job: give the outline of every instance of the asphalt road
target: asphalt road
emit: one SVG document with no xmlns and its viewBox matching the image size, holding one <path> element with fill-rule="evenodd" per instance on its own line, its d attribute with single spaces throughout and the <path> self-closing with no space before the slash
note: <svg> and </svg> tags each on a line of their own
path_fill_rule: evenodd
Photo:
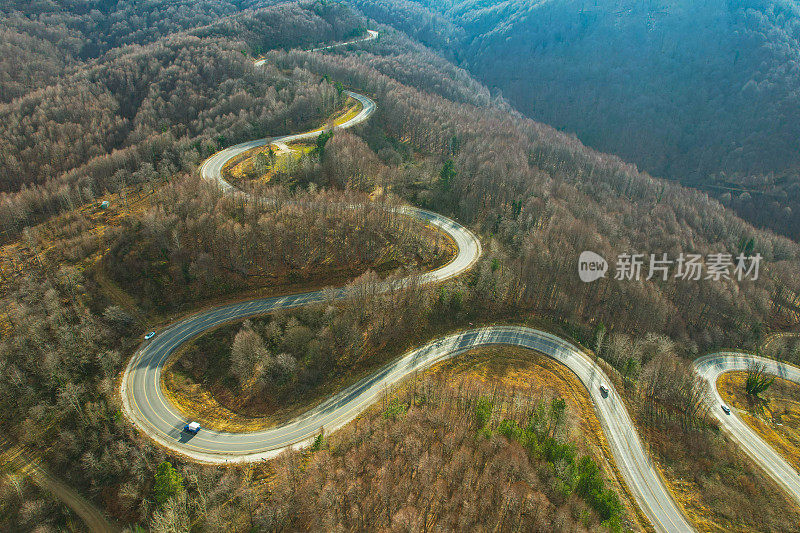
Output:
<svg viewBox="0 0 800 533">
<path fill-rule="evenodd" d="M 377 39 L 379 32 L 374 30 L 367 30 L 368 36 L 363 38 L 353 40 L 345 42 L 332 44 L 330 45 L 310 49 L 309 51 L 322 51 L 346 46 L 365 42 Z M 258 64 L 261 62 L 257 62 L 257 66 Z"/>
<path fill-rule="evenodd" d="M 709 384 L 711 399 L 711 412 L 751 458 L 782 486 L 796 502 L 800 505 L 800 476 L 796 470 L 742 420 L 736 414 L 736 409 L 731 407 L 731 415 L 726 415 L 720 407 L 724 403 L 716 387 L 717 380 L 722 373 L 733 371 L 746 371 L 750 363 L 759 363 L 763 365 L 766 372 L 800 384 L 800 368 L 773 360 L 748 354 L 732 352 L 720 352 L 698 358 L 694 363 L 695 369 Z"/>
<path fill-rule="evenodd" d="M 347 290 L 340 288 L 273 298 L 265 298 L 216 307 L 176 321 L 141 346 L 129 363 L 122 380 L 121 393 L 125 412 L 144 432 L 166 447 L 200 461 L 217 462 L 252 460 L 269 457 L 290 446 L 301 445 L 318 433 L 321 427 L 330 427 L 333 422 L 327 409 L 320 406 L 315 417 L 311 411 L 294 423 L 280 429 L 246 434 L 221 433 L 204 430 L 193 437 L 180 432 L 187 421 L 163 395 L 160 387 L 162 369 L 170 355 L 183 343 L 209 329 L 224 323 L 280 309 L 286 309 L 348 297 Z M 482 253 L 480 243 L 472 232 L 449 218 L 415 207 L 401 206 L 390 209 L 437 228 L 451 237 L 457 247 L 457 256 L 444 266 L 415 277 L 413 281 L 424 283 L 439 282 L 458 275 L 472 267 Z M 305 133 L 260 139 L 239 144 L 220 151 L 204 162 L 200 169 L 202 178 L 217 183 L 222 190 L 230 194 L 244 194 L 223 179 L 222 168 L 231 158 L 257 147 L 275 143 L 282 144 L 318 137 L 320 130 Z M 335 129 L 349 128 L 366 120 L 376 109 L 375 102 L 365 96 L 348 91 L 348 95 L 362 103 L 362 111 Z M 380 290 L 390 290 L 411 280 L 381 283 Z M 344 408 L 354 416 L 360 411 L 345 403 Z M 378 32 L 370 31 L 369 37 L 358 41 L 375 40 Z M 345 391 L 346 396 L 353 393 Z"/>
<path fill-rule="evenodd" d="M 164 396 L 161 389 L 161 372 L 169 356 L 184 342 L 222 323 L 268 312 L 349 297 L 343 288 L 274 298 L 265 298 L 216 307 L 176 321 L 141 346 L 129 363 L 122 380 L 121 393 L 125 414 L 145 433 L 166 448 L 199 461 L 217 463 L 252 461 L 269 458 L 288 448 L 306 446 L 322 431 L 331 432 L 351 421 L 379 398 L 387 388 L 415 371 L 474 347 L 495 344 L 510 344 L 539 351 L 567 365 L 587 386 L 619 468 L 644 512 L 659 531 L 686 531 L 691 529 L 653 468 L 619 396 L 600 368 L 569 343 L 547 333 L 527 328 L 499 327 L 474 330 L 440 339 L 409 353 L 370 376 L 350 386 L 283 426 L 250 433 L 229 433 L 202 429 L 194 437 L 181 431 L 187 421 Z M 398 211 L 437 227 L 455 241 L 458 251 L 454 260 L 440 268 L 418 277 L 421 282 L 438 282 L 456 276 L 472 267 L 481 253 L 480 243 L 473 233 L 454 221 L 435 213 L 411 207 L 398 207 Z M 216 182 L 223 190 L 231 194 L 243 194 L 224 180 L 220 171 L 228 160 L 250 149 L 272 143 L 284 143 L 317 137 L 320 131 L 269 138 L 243 143 L 223 150 L 211 157 L 201 166 L 200 173 L 204 179 Z M 375 103 L 364 95 L 347 92 L 362 103 L 362 111 L 338 127 L 345 128 L 361 123 L 375 111 Z M 601 396 L 598 387 L 601 380 L 610 387 L 608 397 Z M 382 284 L 382 290 L 391 290 L 392 284 Z M 376 38 L 377 32 L 371 32 L 367 40 Z"/>
<path fill-rule="evenodd" d="M 665 487 L 643 446 L 621 399 L 600 367 L 570 343 L 546 332 L 520 327 L 493 327 L 471 330 L 437 340 L 406 354 L 369 377 L 353 384 L 287 424 L 266 430 L 247 433 L 229 433 L 202 429 L 195 437 L 181 432 L 187 421 L 161 392 L 161 371 L 168 358 L 181 344 L 220 324 L 280 309 L 287 309 L 349 297 L 342 288 L 274 298 L 265 298 L 221 306 L 200 312 L 174 322 L 141 346 L 129 363 L 123 376 L 121 392 L 125 413 L 146 434 L 165 447 L 198 461 L 214 463 L 254 461 L 270 458 L 286 449 L 306 446 L 322 431 L 331 432 L 351 421 L 372 404 L 392 385 L 414 372 L 475 347 L 500 344 L 524 347 L 541 353 L 562 363 L 577 375 L 587 388 L 618 468 L 641 509 L 658 531 L 689 531 L 694 530 Z M 696 370 L 712 384 L 712 411 L 756 462 L 760 464 L 800 502 L 800 477 L 790 466 L 733 414 L 725 417 L 719 408 L 721 401 L 714 385 L 718 376 L 725 371 L 746 368 L 749 355 L 725 353 L 707 356 L 696 361 Z M 467 229 L 442 215 L 411 207 L 398 207 L 398 211 L 437 227 L 457 243 L 458 255 L 449 264 L 419 277 L 422 282 L 438 282 L 463 273 L 476 262 L 481 252 L 479 240 Z M 222 179 L 221 168 L 233 157 L 258 146 L 316 138 L 318 131 L 250 141 L 223 150 L 208 159 L 199 170 L 203 178 L 218 183 L 223 190 L 232 194 L 244 194 Z M 367 97 L 348 91 L 349 95 L 363 103 L 361 112 L 337 128 L 347 128 L 363 122 L 375 111 L 375 103 Z M 800 383 L 800 370 L 764 359 L 767 370 Z M 602 382 L 611 390 L 605 398 L 598 390 Z M 378 32 L 372 32 L 361 41 L 375 39 Z M 391 284 L 381 284 L 382 291 L 392 289 Z M 322 50 L 350 43 L 317 49 Z"/>
<path fill-rule="evenodd" d="M 300 306 L 322 300 L 317 292 L 283 298 L 260 300 L 217 308 L 183 320 L 164 331 L 138 353 L 125 377 L 124 397 L 128 413 L 147 434 L 166 447 L 199 461 L 215 463 L 253 461 L 271 458 L 287 448 L 309 445 L 320 431 L 332 432 L 351 421 L 381 397 L 389 387 L 406 377 L 435 363 L 476 347 L 503 344 L 523 347 L 545 354 L 570 368 L 586 386 L 619 469 L 642 510 L 659 531 L 689 531 L 693 529 L 667 491 L 642 445 L 621 399 L 599 366 L 570 343 L 548 333 L 524 327 L 492 327 L 471 330 L 439 339 L 409 353 L 370 376 L 348 387 L 289 423 L 266 430 L 248 433 L 229 433 L 202 429 L 195 437 L 182 433 L 181 429 L 186 421 L 160 392 L 160 369 L 172 351 L 188 338 L 226 320 L 274 309 Z M 598 388 L 602 382 L 610 389 L 605 398 Z"/>
<path fill-rule="evenodd" d="M 162 394 L 161 385 L 162 368 L 171 354 L 183 343 L 207 330 L 223 323 L 280 309 L 294 308 L 348 297 L 347 289 L 339 288 L 278 297 L 264 298 L 221 306 L 200 312 L 175 322 L 143 344 L 131 360 L 123 376 L 122 397 L 126 414 L 143 430 L 162 445 L 201 461 L 222 462 L 233 460 L 255 460 L 271 456 L 289 446 L 303 443 L 318 432 L 321 427 L 330 428 L 333 419 L 328 416 L 315 416 L 310 412 L 302 417 L 302 424 L 294 423 L 275 430 L 244 434 L 223 433 L 204 430 L 192 438 L 180 431 L 187 421 Z M 422 282 L 438 282 L 457 275 L 470 268 L 479 257 L 481 250 L 478 240 L 468 229 L 445 217 L 415 208 L 405 207 L 401 210 L 408 215 L 420 218 L 450 235 L 458 246 L 458 254 L 450 263 L 417 277 Z M 398 282 L 379 284 L 379 290 L 389 290 L 406 279 Z M 361 410 L 353 410 L 352 405 L 343 405 L 354 416 Z M 354 393 L 348 389 L 344 394 L 349 397 Z M 330 413 L 324 409 L 319 414 Z"/>
<path fill-rule="evenodd" d="M 229 160 L 251 149 L 271 144 L 285 144 L 302 140 L 314 139 L 319 136 L 322 130 L 316 130 L 304 133 L 266 138 L 245 142 L 225 149 L 218 152 L 205 161 L 200 168 L 201 175 L 204 179 L 217 182 L 224 191 L 238 193 L 238 190 L 222 178 L 222 169 Z M 360 113 L 333 129 L 344 129 L 352 127 L 365 121 L 377 109 L 374 101 L 367 97 L 351 91 L 346 91 L 347 95 L 361 102 L 362 108 Z"/>
</svg>

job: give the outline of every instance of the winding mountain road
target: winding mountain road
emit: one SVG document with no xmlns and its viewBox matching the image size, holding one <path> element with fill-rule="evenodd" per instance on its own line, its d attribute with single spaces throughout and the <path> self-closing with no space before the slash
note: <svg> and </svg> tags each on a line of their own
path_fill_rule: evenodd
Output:
<svg viewBox="0 0 800 533">
<path fill-rule="evenodd" d="M 255 461 L 270 458 L 286 449 L 306 446 L 322 431 L 331 432 L 351 421 L 378 399 L 386 389 L 410 374 L 473 348 L 499 344 L 523 347 L 546 355 L 568 367 L 586 386 L 620 472 L 640 507 L 657 531 L 686 532 L 694 529 L 673 499 L 643 446 L 622 400 L 601 368 L 577 347 L 549 333 L 525 327 L 502 326 L 473 329 L 439 339 L 410 352 L 368 377 L 348 387 L 289 423 L 265 430 L 246 433 L 231 433 L 202 429 L 194 436 L 182 432 L 186 419 L 163 394 L 161 388 L 162 370 L 170 355 L 185 342 L 220 324 L 280 309 L 287 309 L 349 297 L 345 288 L 272 298 L 263 298 L 215 307 L 178 320 L 161 331 L 134 354 L 123 375 L 121 393 L 125 414 L 147 435 L 166 448 L 198 461 L 216 463 Z M 397 211 L 436 227 L 455 241 L 459 253 L 449 264 L 418 277 L 424 283 L 440 282 L 463 273 L 473 266 L 481 254 L 481 245 L 473 233 L 453 220 L 432 212 L 412 207 L 397 207 Z M 747 452 L 798 499 L 800 483 L 797 473 L 734 415 L 721 417 L 715 412 L 723 424 L 743 446 Z M 223 179 L 221 170 L 228 161 L 248 150 L 271 143 L 287 143 L 316 137 L 322 130 L 250 141 L 222 150 L 207 160 L 200 168 L 202 178 L 217 183 L 226 193 L 243 194 Z M 752 356 L 728 353 L 711 355 L 696 361 L 696 370 L 712 384 L 713 396 L 709 401 L 721 403 L 714 385 L 720 372 L 742 368 Z M 363 122 L 374 112 L 376 105 L 369 97 L 348 91 L 348 95 L 362 103 L 361 113 L 337 127 L 347 128 Z M 767 370 L 797 381 L 800 369 L 768 365 Z M 605 397 L 598 389 L 601 382 L 610 389 Z M 393 283 L 381 283 L 380 290 L 391 290 Z M 376 39 L 376 31 L 360 41 Z"/>
<path fill-rule="evenodd" d="M 800 369 L 792 365 L 753 355 L 735 352 L 720 352 L 700 357 L 694 361 L 695 370 L 709 385 L 712 414 L 717 418 L 722 426 L 732 436 L 748 455 L 785 489 L 790 496 L 800 505 L 800 476 L 796 470 L 740 418 L 736 414 L 733 407 L 729 416 L 720 409 L 723 401 L 716 386 L 717 379 L 724 373 L 734 371 L 746 371 L 750 364 L 762 364 L 765 372 L 796 383 L 800 384 Z"/>
<path fill-rule="evenodd" d="M 236 188 L 222 178 L 222 170 L 227 162 L 243 153 L 258 147 L 274 144 L 282 145 L 303 140 L 315 139 L 323 132 L 322 128 L 313 131 L 297 134 L 266 138 L 245 142 L 225 149 L 213 155 L 202 164 L 200 168 L 201 177 L 209 181 L 216 182 L 226 192 L 239 192 Z M 376 110 L 376 105 L 373 100 L 363 95 L 350 91 L 345 91 L 347 95 L 357 100 L 363 106 L 358 114 L 339 125 L 334 129 L 344 129 L 352 127 L 365 121 Z"/>
</svg>

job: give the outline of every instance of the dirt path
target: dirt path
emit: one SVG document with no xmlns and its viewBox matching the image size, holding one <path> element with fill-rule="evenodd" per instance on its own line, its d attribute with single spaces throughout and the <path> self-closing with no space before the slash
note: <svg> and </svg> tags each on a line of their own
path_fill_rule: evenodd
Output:
<svg viewBox="0 0 800 533">
<path fill-rule="evenodd" d="M 28 476 L 36 485 L 50 493 L 62 502 L 81 518 L 89 531 L 101 533 L 122 531 L 119 527 L 109 522 L 99 508 L 84 498 L 76 491 L 45 470 L 34 460 L 27 456 L 19 446 L 12 446 L 3 440 L 2 445 L 4 450 L 0 458 L 0 464 L 5 470 Z"/>
</svg>

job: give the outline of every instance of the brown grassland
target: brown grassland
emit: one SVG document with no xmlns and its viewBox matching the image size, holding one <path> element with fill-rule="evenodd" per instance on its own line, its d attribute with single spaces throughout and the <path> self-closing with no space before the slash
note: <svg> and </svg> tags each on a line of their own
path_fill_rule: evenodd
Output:
<svg viewBox="0 0 800 533">
<path fill-rule="evenodd" d="M 745 391 L 746 371 L 724 373 L 718 380 L 717 387 L 725 402 L 758 434 L 796 468 L 800 468 L 800 386 L 793 382 L 777 377 L 771 386 L 756 399 L 751 398 Z"/>
</svg>

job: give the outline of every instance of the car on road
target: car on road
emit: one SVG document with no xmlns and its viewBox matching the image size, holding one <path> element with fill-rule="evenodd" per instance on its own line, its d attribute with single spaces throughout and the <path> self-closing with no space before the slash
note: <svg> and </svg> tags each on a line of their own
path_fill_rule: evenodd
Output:
<svg viewBox="0 0 800 533">
<path fill-rule="evenodd" d="M 155 336 L 155 331 L 150 331 L 152 332 L 147 333 L 144 337 L 145 340 L 148 340 Z"/>
<path fill-rule="evenodd" d="M 199 423 L 193 421 L 185 425 L 183 430 L 188 433 L 195 435 L 198 433 L 201 427 Z"/>
<path fill-rule="evenodd" d="M 609 393 L 609 389 L 608 388 L 605 384 L 601 384 L 599 387 L 601 393 L 603 397 L 607 397 Z"/>
<path fill-rule="evenodd" d="M 722 403 L 721 408 L 726 415 L 730 415 L 731 412 L 729 407 L 723 404 Z"/>
</svg>

